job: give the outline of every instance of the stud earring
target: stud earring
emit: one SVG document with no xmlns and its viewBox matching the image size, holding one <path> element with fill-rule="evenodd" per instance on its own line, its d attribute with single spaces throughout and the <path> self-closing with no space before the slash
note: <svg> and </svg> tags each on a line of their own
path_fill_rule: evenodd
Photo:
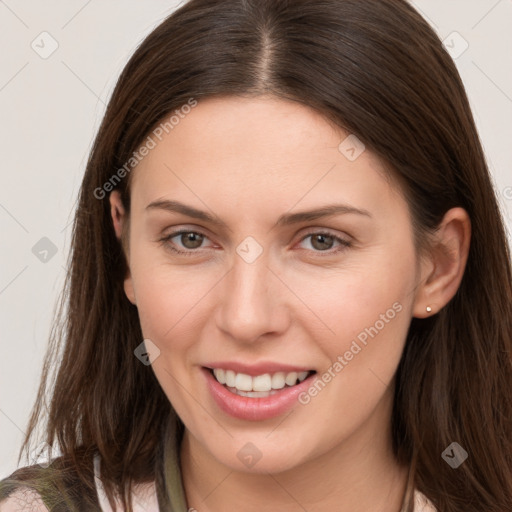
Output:
<svg viewBox="0 0 512 512">
<path fill-rule="evenodd" d="M 430 313 L 432 312 L 432 308 L 429 306 L 427 306 L 426 309 L 427 312 Z"/>
</svg>

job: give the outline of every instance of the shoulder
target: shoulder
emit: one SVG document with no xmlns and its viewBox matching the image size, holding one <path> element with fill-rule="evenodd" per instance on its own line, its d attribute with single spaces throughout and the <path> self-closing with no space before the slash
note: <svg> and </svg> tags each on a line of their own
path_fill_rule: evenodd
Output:
<svg viewBox="0 0 512 512">
<path fill-rule="evenodd" d="M 77 469 L 67 460 L 62 457 L 58 457 L 47 467 L 37 465 L 20 468 L 6 478 L 0 481 L 0 512 L 48 512 L 49 510 L 67 512 L 72 509 L 82 511 L 89 510 L 111 512 L 112 509 L 105 494 L 101 478 L 101 459 L 97 453 L 92 457 L 88 457 L 85 474 L 85 481 L 78 476 Z M 158 512 L 159 509 L 155 482 L 135 484 L 132 488 L 133 512 Z M 116 500 L 119 511 L 122 507 L 120 501 Z"/>
<path fill-rule="evenodd" d="M 49 510 L 44 503 L 39 493 L 27 487 L 21 487 L 13 492 L 5 499 L 0 502 L 0 512 L 20 512 L 24 511 L 37 512 L 49 512 Z"/>
<path fill-rule="evenodd" d="M 40 466 L 35 465 L 20 468 L 7 477 L 0 481 L 0 512 L 12 512 L 25 510 L 46 512 L 48 510 L 40 493 L 36 490 L 41 482 L 42 470 Z"/>
<path fill-rule="evenodd" d="M 27 466 L 19 469 L 6 478 L 0 481 L 0 512 L 20 512 L 22 511 L 47 512 L 48 510 L 41 495 L 37 490 L 40 472 L 37 466 Z"/>
<path fill-rule="evenodd" d="M 91 462 L 88 469 L 86 462 L 90 456 L 83 459 L 84 467 L 77 468 L 69 459 L 61 456 L 52 459 L 51 463 L 42 465 L 36 464 L 19 468 L 5 478 L 0 481 L 0 512 L 28 511 L 33 512 L 84 510 L 97 510 L 98 501 L 94 487 L 92 464 Z"/>
</svg>

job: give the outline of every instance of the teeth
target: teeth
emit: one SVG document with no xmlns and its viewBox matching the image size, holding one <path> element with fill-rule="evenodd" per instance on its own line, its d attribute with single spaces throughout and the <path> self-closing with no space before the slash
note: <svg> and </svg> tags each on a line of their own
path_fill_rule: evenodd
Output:
<svg viewBox="0 0 512 512">
<path fill-rule="evenodd" d="M 272 389 L 271 382 L 271 378 L 270 374 L 265 374 L 263 375 L 257 376 L 251 379 L 252 391 L 269 391 Z M 237 385 L 236 388 L 241 389 Z"/>
<path fill-rule="evenodd" d="M 306 379 L 310 372 L 306 371 L 298 373 L 298 380 L 301 382 Z"/>
<path fill-rule="evenodd" d="M 214 372 L 214 374 L 219 383 L 224 384 L 226 384 L 226 377 L 225 373 L 227 373 L 222 369 L 215 369 Z"/>
<path fill-rule="evenodd" d="M 298 374 L 296 373 L 298 372 L 291 372 L 287 374 L 285 378 L 285 382 L 288 386 L 292 386 L 296 383 Z"/>
<path fill-rule="evenodd" d="M 289 372 L 291 373 L 278 372 L 272 375 L 267 373 L 253 377 L 242 373 L 236 373 L 231 370 L 226 370 L 218 368 L 213 370 L 213 374 L 218 382 L 232 388 L 236 388 L 241 396 L 268 396 L 268 391 L 281 389 L 286 386 L 292 386 L 296 384 L 297 380 L 301 382 L 306 379 L 310 372 L 306 371 L 302 372 Z M 256 395 L 261 392 L 263 395 Z"/>
<path fill-rule="evenodd" d="M 237 375 L 236 373 L 235 385 L 234 387 L 241 391 L 253 391 L 252 387 L 253 385 L 253 378 L 248 375 L 240 373 L 238 373 Z"/>
<path fill-rule="evenodd" d="M 272 376 L 271 383 L 272 390 L 273 389 L 281 389 L 285 387 L 285 378 L 286 376 L 284 372 L 278 372 Z"/>
<path fill-rule="evenodd" d="M 229 387 L 235 387 L 235 372 L 231 371 L 232 370 L 229 370 L 225 371 L 225 380 L 226 380 L 225 384 Z"/>
<path fill-rule="evenodd" d="M 278 392 L 276 390 L 272 390 L 268 392 L 255 391 L 249 392 L 242 391 L 235 389 L 235 394 L 237 394 L 240 396 L 244 396 L 252 398 L 265 398 L 274 394 Z"/>
</svg>

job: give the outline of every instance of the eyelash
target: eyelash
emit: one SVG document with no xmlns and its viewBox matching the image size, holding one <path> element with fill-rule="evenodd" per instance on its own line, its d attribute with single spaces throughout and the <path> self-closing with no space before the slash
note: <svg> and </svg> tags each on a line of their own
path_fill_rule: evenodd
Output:
<svg viewBox="0 0 512 512">
<path fill-rule="evenodd" d="M 201 235 L 206 238 L 208 238 L 207 236 L 199 231 L 189 230 L 178 230 L 162 237 L 159 241 L 160 242 L 173 252 L 180 255 L 189 256 L 194 256 L 200 248 L 197 249 L 181 250 L 177 248 L 169 241 L 179 235 L 192 233 Z M 321 256 L 328 255 L 332 255 L 342 251 L 352 246 L 351 242 L 348 241 L 333 234 L 328 231 L 321 230 L 319 231 L 312 231 L 302 237 L 300 242 L 302 242 L 309 237 L 315 235 L 320 235 L 332 237 L 334 241 L 339 242 L 340 246 L 336 249 L 331 249 L 324 251 L 312 251 Z"/>
</svg>

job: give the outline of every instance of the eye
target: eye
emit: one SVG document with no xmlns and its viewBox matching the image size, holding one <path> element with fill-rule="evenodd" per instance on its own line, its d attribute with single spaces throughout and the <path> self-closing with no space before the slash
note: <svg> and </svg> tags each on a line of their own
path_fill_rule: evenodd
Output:
<svg viewBox="0 0 512 512">
<path fill-rule="evenodd" d="M 196 249 L 201 249 L 204 241 L 209 239 L 203 233 L 190 230 L 180 230 L 166 235 L 160 239 L 160 242 L 172 251 L 180 254 L 189 255 L 193 255 Z M 176 242 L 172 240 L 176 238 Z"/>
<path fill-rule="evenodd" d="M 302 238 L 301 243 L 306 240 L 310 239 L 307 249 L 311 249 L 315 252 L 327 252 L 330 254 L 343 250 L 351 246 L 351 243 L 347 240 L 328 232 L 321 231 L 319 232 L 313 232 L 308 234 Z"/>
<path fill-rule="evenodd" d="M 203 242 L 210 239 L 202 233 L 196 231 L 184 229 L 170 233 L 158 240 L 170 250 L 176 253 L 189 256 L 199 252 L 198 249 L 204 249 L 212 246 L 204 246 Z M 350 242 L 329 232 L 323 231 L 317 231 L 308 234 L 302 238 L 300 243 L 310 239 L 309 246 L 304 249 L 312 250 L 317 253 L 325 253 L 330 254 L 339 252 L 351 246 Z"/>
</svg>

